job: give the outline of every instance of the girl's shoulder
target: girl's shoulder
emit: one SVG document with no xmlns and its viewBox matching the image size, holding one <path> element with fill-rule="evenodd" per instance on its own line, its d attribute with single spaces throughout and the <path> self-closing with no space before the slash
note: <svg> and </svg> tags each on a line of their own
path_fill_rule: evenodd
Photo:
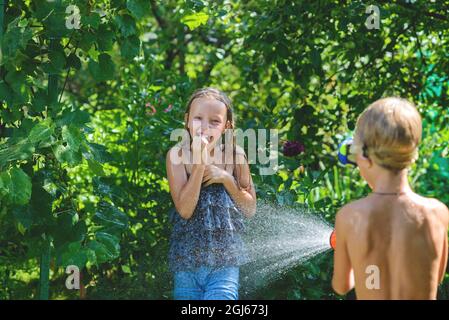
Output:
<svg viewBox="0 0 449 320">
<path fill-rule="evenodd" d="M 171 160 L 173 160 L 173 157 L 180 157 L 182 160 L 182 157 L 188 156 L 190 153 L 190 148 L 184 144 L 178 143 L 177 144 L 173 146 L 169 149 L 167 153 L 167 157 L 171 157 Z"/>
<path fill-rule="evenodd" d="M 180 143 L 179 143 L 171 147 L 167 153 L 167 159 L 170 163 L 179 165 L 183 165 L 185 169 L 187 174 L 190 175 L 190 174 L 192 167 L 189 160 L 190 158 L 190 152 L 191 152 L 189 147 Z"/>
</svg>

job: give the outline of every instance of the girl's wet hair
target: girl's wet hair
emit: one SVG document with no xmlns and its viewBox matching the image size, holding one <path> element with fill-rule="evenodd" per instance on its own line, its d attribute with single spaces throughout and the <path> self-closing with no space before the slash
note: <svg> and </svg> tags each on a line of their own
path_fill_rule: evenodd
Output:
<svg viewBox="0 0 449 320">
<path fill-rule="evenodd" d="M 190 113 L 191 105 L 195 99 L 203 98 L 207 98 L 214 99 L 221 102 L 225 105 L 227 110 L 226 117 L 226 128 L 232 130 L 232 163 L 235 165 L 236 163 L 236 138 L 233 131 L 235 128 L 235 117 L 232 106 L 232 102 L 226 94 L 220 90 L 211 87 L 207 87 L 196 90 L 191 96 L 186 107 L 187 120 L 184 127 L 189 134 L 189 144 L 191 144 L 192 138 L 188 126 L 188 118 Z M 242 187 L 240 184 L 240 166 L 235 166 L 236 171 L 236 175 L 235 176 L 238 186 L 241 190 L 247 190 L 247 191 L 251 189 L 251 183 L 249 178 L 249 185 L 246 187 Z M 246 160 L 247 160 L 245 152 L 243 154 Z"/>
<path fill-rule="evenodd" d="M 189 115 L 192 103 L 195 99 L 202 98 L 211 98 L 217 100 L 221 102 L 226 106 L 227 110 L 227 123 L 229 120 L 229 127 L 234 130 L 234 117 L 231 100 L 229 98 L 225 93 L 215 88 L 207 87 L 206 88 L 202 88 L 195 91 L 191 96 L 187 105 L 185 113 Z M 189 124 L 185 123 L 185 128 L 188 129 L 188 125 Z"/>
</svg>

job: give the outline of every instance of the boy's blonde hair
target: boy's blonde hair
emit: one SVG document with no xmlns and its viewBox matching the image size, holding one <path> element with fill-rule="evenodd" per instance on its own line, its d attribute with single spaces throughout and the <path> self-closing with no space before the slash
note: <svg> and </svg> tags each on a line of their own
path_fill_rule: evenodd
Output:
<svg viewBox="0 0 449 320">
<path fill-rule="evenodd" d="M 408 167 L 418 159 L 418 146 L 421 140 L 422 130 L 422 124 L 421 117 L 414 104 L 404 99 L 395 97 L 388 97 L 376 101 L 369 106 L 360 116 L 357 123 L 354 139 L 354 146 L 377 164 L 389 170 L 397 172 Z"/>
</svg>

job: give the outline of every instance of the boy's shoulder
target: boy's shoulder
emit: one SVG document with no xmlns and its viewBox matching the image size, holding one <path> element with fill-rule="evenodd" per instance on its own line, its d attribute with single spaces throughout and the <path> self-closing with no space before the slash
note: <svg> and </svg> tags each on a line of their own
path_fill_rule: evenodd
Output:
<svg viewBox="0 0 449 320">
<path fill-rule="evenodd" d="M 437 199 L 433 198 L 428 198 L 418 195 L 424 206 L 430 211 L 438 216 L 440 219 L 446 226 L 449 225 L 449 210 L 447 206 L 444 203 Z"/>
<path fill-rule="evenodd" d="M 345 205 L 341 208 L 337 214 L 338 215 L 345 217 L 349 216 L 353 214 L 356 214 L 368 212 L 371 204 L 368 198 L 369 197 L 365 197 L 357 200 L 355 200 Z"/>
<path fill-rule="evenodd" d="M 449 223 L 449 210 L 445 204 L 439 200 L 434 198 L 425 197 L 416 193 L 411 193 L 409 198 L 416 206 L 422 210 L 428 218 L 437 217 L 443 224 L 448 225 Z"/>
<path fill-rule="evenodd" d="M 343 222 L 349 220 L 353 217 L 357 216 L 361 216 L 365 217 L 369 215 L 375 205 L 373 202 L 373 199 L 369 197 L 362 198 L 349 203 L 342 207 L 337 214 L 337 218 Z M 413 194 L 412 199 L 418 206 L 425 208 L 427 213 L 435 214 L 444 225 L 449 226 L 449 210 L 446 205 L 442 202 L 434 198 L 428 198 L 421 196 L 417 194 Z"/>
<path fill-rule="evenodd" d="M 340 208 L 336 215 L 336 223 L 345 229 L 345 226 L 352 224 L 356 221 L 359 221 L 359 217 L 366 217 L 369 213 L 371 205 L 366 197 L 356 200 L 349 203 Z"/>
</svg>

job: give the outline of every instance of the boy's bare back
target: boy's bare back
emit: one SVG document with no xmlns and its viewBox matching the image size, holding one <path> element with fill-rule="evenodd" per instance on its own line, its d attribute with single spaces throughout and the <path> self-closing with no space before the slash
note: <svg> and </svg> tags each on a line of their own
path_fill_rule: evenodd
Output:
<svg viewBox="0 0 449 320">
<path fill-rule="evenodd" d="M 445 205 L 434 199 L 425 198 L 410 192 L 402 195 L 383 195 L 373 194 L 365 198 L 349 204 L 342 208 L 337 216 L 336 228 L 337 232 L 337 244 L 340 240 L 339 248 L 344 252 L 337 253 L 335 258 L 341 260 L 336 264 L 344 267 L 349 264 L 354 269 L 355 288 L 358 299 L 436 299 L 438 285 L 444 276 L 448 256 L 447 235 L 449 219 L 449 212 Z M 377 287 L 375 280 L 377 271 L 380 280 Z"/>
</svg>

